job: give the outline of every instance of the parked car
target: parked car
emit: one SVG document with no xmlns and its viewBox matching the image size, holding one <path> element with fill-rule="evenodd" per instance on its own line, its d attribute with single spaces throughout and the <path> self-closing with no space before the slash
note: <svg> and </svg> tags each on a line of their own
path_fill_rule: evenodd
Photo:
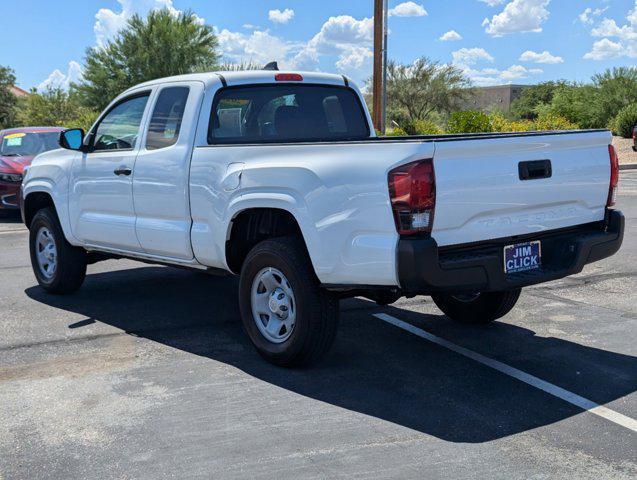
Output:
<svg viewBox="0 0 637 480">
<path fill-rule="evenodd" d="M 579 273 L 585 265 L 617 253 L 623 240 L 624 216 L 613 208 L 618 179 L 618 163 L 609 130 L 377 138 L 361 92 L 343 75 L 266 71 L 195 74 L 151 81 L 130 89 L 114 100 L 87 134 L 78 129 L 64 131 L 60 142 L 65 149 L 41 154 L 33 163 L 23 183 L 23 218 L 30 231 L 31 263 L 40 286 L 54 294 L 76 292 L 85 278 L 87 264 L 106 258 L 129 258 L 222 274 L 240 274 L 239 301 L 243 326 L 260 355 L 277 365 L 291 366 L 312 364 L 324 355 L 336 337 L 339 298 L 363 296 L 385 305 L 403 296 L 429 295 L 445 314 L 461 323 L 484 324 L 506 315 L 517 302 L 522 288 Z"/>
<path fill-rule="evenodd" d="M 57 127 L 24 127 L 4 130 L 0 130 L 0 210 L 17 210 L 19 206 L 18 197 L 25 167 L 28 167 L 35 156 L 44 152 L 60 148 L 58 142 L 60 133 L 64 129 Z"/>
</svg>

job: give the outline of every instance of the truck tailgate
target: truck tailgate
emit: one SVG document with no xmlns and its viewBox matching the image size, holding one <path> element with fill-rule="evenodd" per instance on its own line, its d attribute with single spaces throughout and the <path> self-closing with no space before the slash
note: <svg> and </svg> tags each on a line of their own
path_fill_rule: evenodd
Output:
<svg viewBox="0 0 637 480">
<path fill-rule="evenodd" d="M 483 139 L 444 139 L 435 142 L 434 164 L 436 180 L 436 205 L 432 236 L 440 246 L 463 244 L 499 238 L 504 238 L 563 228 L 603 220 L 609 190 L 610 170 L 608 146 L 611 141 L 611 133 L 601 132 L 558 133 L 536 136 L 513 136 Z M 551 165 L 550 176 L 523 180 L 519 170 L 519 163 L 538 162 L 534 165 Z"/>
</svg>

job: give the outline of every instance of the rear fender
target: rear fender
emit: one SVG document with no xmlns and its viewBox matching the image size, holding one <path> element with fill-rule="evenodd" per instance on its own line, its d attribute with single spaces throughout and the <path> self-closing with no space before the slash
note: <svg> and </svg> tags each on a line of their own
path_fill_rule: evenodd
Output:
<svg viewBox="0 0 637 480">
<path fill-rule="evenodd" d="M 299 226 L 315 272 L 319 278 L 321 277 L 320 262 L 321 251 L 318 233 L 308 214 L 308 209 L 301 195 L 294 192 L 260 192 L 256 193 L 249 193 L 238 196 L 230 202 L 226 215 L 226 227 L 224 243 L 230 238 L 232 227 L 232 221 L 242 212 L 251 209 L 276 209 L 283 210 L 291 214 Z M 229 268 L 224 255 L 225 268 Z"/>
</svg>

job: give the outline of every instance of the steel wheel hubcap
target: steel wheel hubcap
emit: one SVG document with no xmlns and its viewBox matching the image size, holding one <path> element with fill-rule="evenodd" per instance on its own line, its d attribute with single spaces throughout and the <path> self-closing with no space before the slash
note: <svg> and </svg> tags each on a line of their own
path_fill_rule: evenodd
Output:
<svg viewBox="0 0 637 480">
<path fill-rule="evenodd" d="M 50 230 L 46 227 L 42 227 L 37 231 L 35 249 L 38 264 L 40 271 L 45 278 L 50 279 L 54 276 L 57 266 L 57 260 L 58 258 L 55 240 Z"/>
<path fill-rule="evenodd" d="M 273 343 L 284 343 L 291 335 L 295 326 L 296 306 L 294 294 L 290 284 L 285 275 L 275 268 L 268 267 L 260 271 L 253 280 L 251 294 L 251 305 L 253 318 L 261 334 L 269 341 Z"/>
</svg>

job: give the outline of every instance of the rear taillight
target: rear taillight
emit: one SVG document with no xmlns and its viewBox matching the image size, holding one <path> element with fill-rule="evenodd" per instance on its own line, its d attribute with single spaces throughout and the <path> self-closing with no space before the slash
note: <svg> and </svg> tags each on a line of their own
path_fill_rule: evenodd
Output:
<svg viewBox="0 0 637 480">
<path fill-rule="evenodd" d="M 618 187 L 619 177 L 619 162 L 617 153 L 613 145 L 609 145 L 609 151 L 611 172 L 610 179 L 609 193 L 607 201 L 607 207 L 611 207 L 615 205 Z"/>
<path fill-rule="evenodd" d="M 408 235 L 431 232 L 433 222 L 435 206 L 435 174 L 432 160 L 424 160 L 404 165 L 390 171 L 388 177 L 390 198 L 397 230 L 400 235 Z"/>
</svg>

